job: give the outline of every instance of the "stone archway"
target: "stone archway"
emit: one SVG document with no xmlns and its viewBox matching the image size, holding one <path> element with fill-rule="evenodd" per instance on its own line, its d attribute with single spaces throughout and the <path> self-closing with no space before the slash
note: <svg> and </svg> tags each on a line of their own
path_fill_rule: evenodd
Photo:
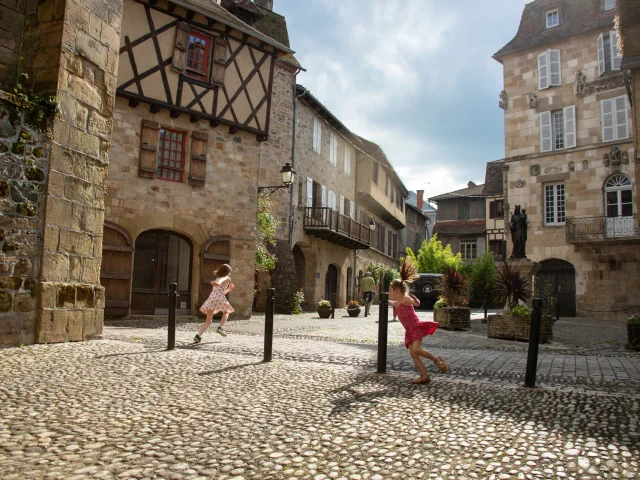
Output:
<svg viewBox="0 0 640 480">
<path fill-rule="evenodd" d="M 334 293 L 337 297 L 338 289 L 338 278 L 339 274 L 337 265 L 330 264 L 327 269 L 325 276 L 325 298 L 331 302 L 333 301 Z"/>
<path fill-rule="evenodd" d="M 551 294 L 558 299 L 561 316 L 572 317 L 576 317 L 576 288 L 575 269 L 573 265 L 565 260 L 557 259 L 549 259 L 540 262 L 541 267 L 536 276 L 536 284 L 543 289 L 545 284 L 551 284 Z"/>
</svg>

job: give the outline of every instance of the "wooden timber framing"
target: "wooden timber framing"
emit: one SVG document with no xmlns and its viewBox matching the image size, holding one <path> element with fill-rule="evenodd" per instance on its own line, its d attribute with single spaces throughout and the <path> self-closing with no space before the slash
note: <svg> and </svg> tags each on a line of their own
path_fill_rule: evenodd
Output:
<svg viewBox="0 0 640 480">
<path fill-rule="evenodd" d="M 282 52 L 275 47 L 213 19 L 209 19 L 200 14 L 190 15 L 184 7 L 171 8 L 172 2 L 144 0 L 125 0 L 125 11 L 120 53 L 117 94 L 129 100 L 129 105 L 134 108 L 142 102 L 149 105 L 153 114 L 165 108 L 174 119 L 185 113 L 192 122 L 207 120 L 212 127 L 222 125 L 229 127 L 233 131 L 245 131 L 256 135 L 260 140 L 268 138 L 275 63 Z M 175 33 L 179 26 L 184 30 L 185 26 L 209 36 L 214 44 L 226 51 L 226 61 L 211 59 L 210 64 L 224 62 L 224 83 L 214 83 L 208 73 L 200 80 L 175 70 L 174 57 Z"/>
</svg>

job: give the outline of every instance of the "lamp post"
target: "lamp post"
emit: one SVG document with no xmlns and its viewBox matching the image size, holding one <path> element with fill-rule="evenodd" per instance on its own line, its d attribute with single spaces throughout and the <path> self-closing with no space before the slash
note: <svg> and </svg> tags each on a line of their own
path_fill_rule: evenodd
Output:
<svg viewBox="0 0 640 480">
<path fill-rule="evenodd" d="M 287 161 L 280 172 L 282 176 L 282 185 L 278 186 L 272 186 L 258 187 L 258 194 L 260 195 L 264 193 L 268 196 L 277 191 L 281 189 L 285 189 L 290 187 L 294 183 L 295 172 L 291 166 Z"/>
<path fill-rule="evenodd" d="M 369 223 L 369 227 L 371 231 L 375 231 L 376 225 L 373 219 L 371 219 Z"/>
</svg>

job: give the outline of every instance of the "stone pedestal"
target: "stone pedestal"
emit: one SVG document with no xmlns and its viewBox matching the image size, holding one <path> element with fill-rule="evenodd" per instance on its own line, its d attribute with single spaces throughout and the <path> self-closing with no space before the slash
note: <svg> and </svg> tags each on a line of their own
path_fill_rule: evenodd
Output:
<svg viewBox="0 0 640 480">
<path fill-rule="evenodd" d="M 534 278 L 536 274 L 541 268 L 540 264 L 532 261 L 525 257 L 510 257 L 507 262 L 512 266 L 516 268 L 528 277 L 530 281 L 531 287 L 531 298 L 533 298 L 534 290 Z M 496 262 L 496 268 L 500 268 L 505 262 Z"/>
</svg>

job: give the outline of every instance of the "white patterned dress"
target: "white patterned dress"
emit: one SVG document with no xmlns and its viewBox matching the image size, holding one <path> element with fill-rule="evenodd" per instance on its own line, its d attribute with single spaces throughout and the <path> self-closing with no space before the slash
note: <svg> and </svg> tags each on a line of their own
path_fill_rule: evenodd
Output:
<svg viewBox="0 0 640 480">
<path fill-rule="evenodd" d="M 234 312 L 234 308 L 230 305 L 225 296 L 225 292 L 231 282 L 230 277 L 218 277 L 215 281 L 221 283 L 218 285 L 214 284 L 210 295 L 200 308 L 200 311 L 205 314 L 212 311 L 214 315 L 216 312 L 230 313 Z"/>
</svg>

